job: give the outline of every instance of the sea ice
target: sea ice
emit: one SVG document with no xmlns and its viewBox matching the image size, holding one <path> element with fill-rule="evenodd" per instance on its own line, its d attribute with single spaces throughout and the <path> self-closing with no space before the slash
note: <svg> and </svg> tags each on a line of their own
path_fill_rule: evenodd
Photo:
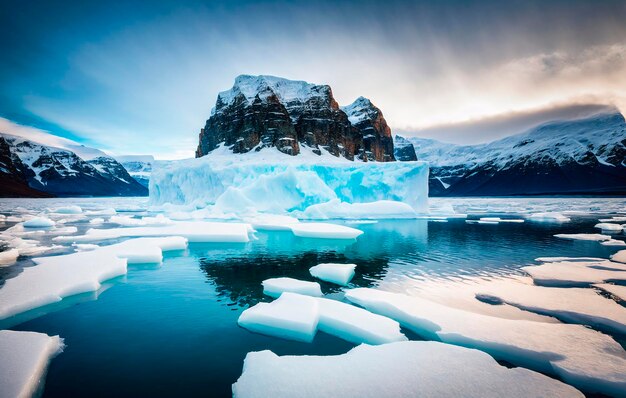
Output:
<svg viewBox="0 0 626 398">
<path fill-rule="evenodd" d="M 19 256 L 19 251 L 20 250 L 12 248 L 14 249 L 10 249 L 0 252 L 0 266 L 4 266 L 14 264 L 17 259 Z"/>
<path fill-rule="evenodd" d="M 95 225 L 103 224 L 106 221 L 102 218 L 98 218 L 100 217 L 92 219 L 89 222 L 90 224 Z"/>
<path fill-rule="evenodd" d="M 282 277 L 278 278 L 273 278 L 262 281 L 263 289 L 264 294 L 275 298 L 281 296 L 281 294 L 285 292 L 296 293 L 304 295 L 320 297 L 322 294 L 320 286 L 317 282 L 304 281 L 286 277 Z"/>
<path fill-rule="evenodd" d="M 52 240 L 63 242 L 73 242 L 77 243 L 86 242 L 92 242 L 125 237 L 171 236 L 181 236 L 186 238 L 191 242 L 248 242 L 251 228 L 250 224 L 240 223 L 200 222 L 199 221 L 178 221 L 171 224 L 155 227 L 128 227 L 105 229 L 89 229 L 85 235 L 56 237 Z"/>
<path fill-rule="evenodd" d="M 319 318 L 318 329 L 324 332 L 335 336 L 356 344 L 363 343 L 373 345 L 407 340 L 407 338 L 401 333 L 399 323 L 386 317 L 372 313 L 366 310 L 339 301 L 323 298 L 318 298 L 319 312 Z"/>
<path fill-rule="evenodd" d="M 311 275 L 324 281 L 334 283 L 339 285 L 346 286 L 354 276 L 355 272 L 356 264 L 321 263 L 323 264 L 316 265 L 310 268 Z"/>
<path fill-rule="evenodd" d="M 572 220 L 560 213 L 554 212 L 542 212 L 540 213 L 534 213 L 529 215 L 527 219 L 531 221 L 544 222 L 568 222 Z"/>
<path fill-rule="evenodd" d="M 108 246 L 103 246 L 98 249 L 90 251 L 81 251 L 65 255 L 36 258 L 32 260 L 38 265 L 24 268 L 22 272 L 13 278 L 6 280 L 0 291 L 0 319 L 4 319 L 22 312 L 45 305 L 60 301 L 63 297 L 98 290 L 101 282 L 127 273 L 127 263 L 159 260 L 156 256 L 157 250 L 176 250 L 186 247 L 186 241 L 180 237 L 166 237 L 164 238 L 142 238 L 130 240 Z"/>
<path fill-rule="evenodd" d="M 299 223 L 291 226 L 291 229 L 295 236 L 309 238 L 336 239 L 355 239 L 363 233 L 363 231 L 345 226 L 327 223 Z"/>
<path fill-rule="evenodd" d="M 312 219 L 405 219 L 416 218 L 417 213 L 411 206 L 405 203 L 396 201 L 384 200 L 367 203 L 353 203 L 342 202 L 338 199 L 334 199 L 328 202 L 311 205 L 301 214 L 301 218 Z"/>
<path fill-rule="evenodd" d="M 239 325 L 251 331 L 272 336 L 307 342 L 311 342 L 316 334 L 319 317 L 318 301 L 313 297 L 286 292 L 277 299 L 270 303 L 259 303 L 254 306 L 243 311 L 238 320 Z"/>
<path fill-rule="evenodd" d="M 618 396 L 626 396 L 626 353 L 620 344 L 605 334 L 577 325 L 506 319 L 474 313 L 442 305 L 425 299 L 372 289 L 358 288 L 346 292 L 346 298 L 370 311 L 396 320 L 424 338 L 481 350 L 499 359 L 538 371 L 557 375 L 567 383 L 586 391 Z"/>
<path fill-rule="evenodd" d="M 572 240 L 598 241 L 604 241 L 612 239 L 610 236 L 601 234 L 592 234 L 578 233 L 573 234 L 555 234 L 554 236 L 558 238 Z"/>
<path fill-rule="evenodd" d="M 74 205 L 70 205 L 72 206 L 67 206 L 59 207 L 54 209 L 50 209 L 51 214 L 52 213 L 63 214 L 79 214 L 83 212 L 81 207 Z"/>
<path fill-rule="evenodd" d="M 619 263 L 613 263 L 607 260 L 601 261 L 591 261 L 587 262 L 579 261 L 569 261 L 551 262 L 540 265 L 522 267 L 522 269 L 532 277 L 536 284 L 551 286 L 582 286 L 616 280 L 626 280 L 626 268 L 620 269 Z"/>
<path fill-rule="evenodd" d="M 595 228 L 600 229 L 603 231 L 612 232 L 621 232 L 623 228 L 624 227 L 620 224 L 609 223 L 603 222 L 605 223 L 599 223 L 594 226 Z"/>
<path fill-rule="evenodd" d="M 599 219 L 600 222 L 603 223 L 625 222 L 626 222 L 626 216 L 615 216 L 608 219 Z"/>
<path fill-rule="evenodd" d="M 626 286 L 621 285 L 607 284 L 596 284 L 594 286 L 599 288 L 617 297 L 622 301 L 626 301 Z"/>
<path fill-rule="evenodd" d="M 104 208 L 106 209 L 85 211 L 84 214 L 87 215 L 110 216 L 113 216 L 117 214 L 117 211 L 113 208 Z"/>
<path fill-rule="evenodd" d="M 20 331 L 0 330 L 0 396 L 10 398 L 29 398 L 36 394 L 45 375 L 47 366 L 51 359 L 63 350 L 63 340 L 57 336 L 50 336 L 41 333 Z"/>
<path fill-rule="evenodd" d="M 524 223 L 525 221 L 526 220 L 520 219 L 503 219 L 499 217 L 482 217 L 481 216 L 480 221 L 492 222 L 503 223 Z"/>
<path fill-rule="evenodd" d="M 612 239 L 605 241 L 601 242 L 601 245 L 607 246 L 611 246 L 618 247 L 626 246 L 626 242 L 622 240 L 616 239 Z"/>
<path fill-rule="evenodd" d="M 520 368 L 509 369 L 500 365 L 488 355 L 480 351 L 436 342 L 412 341 L 373 346 L 363 344 L 342 355 L 330 356 L 278 356 L 269 350 L 248 353 L 245 359 L 242 374 L 232 388 L 233 398 L 296 397 L 302 398 L 311 397 L 374 398 L 385 397 L 466 397 L 483 398 L 518 397 L 523 398 L 538 397 L 584 397 L 581 393 L 572 387 L 538 373 Z"/>
<path fill-rule="evenodd" d="M 621 250 L 611 256 L 611 260 L 616 261 L 622 263 L 626 263 L 626 250 Z"/>
<path fill-rule="evenodd" d="M 282 215 L 264 214 L 258 214 L 253 217 L 247 218 L 246 217 L 245 222 L 250 223 L 255 230 L 287 231 L 291 231 L 291 225 L 299 223 L 299 219 L 289 216 Z"/>
<path fill-rule="evenodd" d="M 47 228 L 52 227 L 56 224 L 51 220 L 45 217 L 35 217 L 37 218 L 32 218 L 28 220 L 23 223 L 23 226 L 27 228 Z"/>
<path fill-rule="evenodd" d="M 128 216 L 120 216 L 114 215 L 109 218 L 108 222 L 116 224 L 123 226 L 135 227 L 142 226 L 161 226 L 170 225 L 174 223 L 173 221 L 159 213 L 156 217 L 149 217 L 135 218 Z"/>
</svg>

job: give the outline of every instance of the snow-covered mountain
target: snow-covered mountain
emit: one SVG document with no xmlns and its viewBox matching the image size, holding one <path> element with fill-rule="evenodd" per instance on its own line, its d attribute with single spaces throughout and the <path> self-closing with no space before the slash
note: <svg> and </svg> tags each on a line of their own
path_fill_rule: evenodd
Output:
<svg viewBox="0 0 626 398">
<path fill-rule="evenodd" d="M 76 144 L 72 146 L 77 152 L 64 148 L 59 148 L 41 144 L 22 137 L 6 134 L 0 134 L 0 177 L 3 183 L 0 189 L 0 196 L 136 196 L 147 195 L 147 189 L 132 178 L 120 163 L 99 150 Z"/>
<path fill-rule="evenodd" d="M 390 130 L 380 110 L 368 100 L 361 97 L 345 108 L 340 108 L 328 85 L 319 85 L 271 76 L 258 76 L 242 75 L 237 77 L 231 89 L 220 93 L 210 116 L 200 134 L 196 157 L 205 156 L 224 144 L 236 154 L 262 150 L 266 148 L 276 148 L 281 152 L 295 157 L 304 149 L 320 155 L 324 152 L 351 160 L 374 161 L 393 161 L 393 143 Z"/>
<path fill-rule="evenodd" d="M 626 125 L 623 115 L 616 110 L 577 120 L 548 122 L 522 133 L 486 144 L 476 145 L 455 145 L 429 139 L 396 137 L 397 149 L 408 140 L 414 147 L 417 159 L 428 161 L 432 169 L 429 184 L 431 196 L 456 196 L 550 194 L 626 193 Z"/>
</svg>

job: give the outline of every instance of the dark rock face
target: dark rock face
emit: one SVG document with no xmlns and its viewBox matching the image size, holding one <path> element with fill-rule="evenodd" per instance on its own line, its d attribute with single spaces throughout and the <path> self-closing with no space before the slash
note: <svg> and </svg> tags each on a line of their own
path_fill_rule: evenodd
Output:
<svg viewBox="0 0 626 398">
<path fill-rule="evenodd" d="M 340 108 L 333 96 L 331 88 L 326 85 L 315 85 L 299 81 L 292 81 L 270 76 L 252 76 L 242 75 L 237 78 L 232 89 L 219 94 L 216 104 L 211 116 L 200 134 L 196 157 L 204 156 L 223 144 L 235 153 L 244 153 L 269 147 L 275 147 L 281 152 L 294 156 L 301 152 L 301 145 L 311 148 L 314 153 L 321 155 L 323 151 L 352 160 L 356 157 L 363 160 L 390 161 L 394 160 L 391 132 L 379 109 L 375 107 L 367 100 L 357 110 L 363 113 L 358 126 L 351 123 L 348 114 Z"/>
<path fill-rule="evenodd" d="M 396 160 L 401 161 L 416 161 L 417 159 L 415 149 L 412 143 L 408 140 L 402 136 L 396 135 L 394 142 L 394 153 Z"/>
<path fill-rule="evenodd" d="M 363 137 L 363 152 L 360 156 L 372 161 L 395 161 L 394 146 L 394 142 L 391 134 L 391 130 L 386 121 L 380 109 L 373 105 L 369 99 L 360 96 L 354 103 L 341 109 L 347 114 L 352 125 L 360 132 L 360 136 Z"/>
<path fill-rule="evenodd" d="M 14 171 L 7 175 L 13 186 L 26 183 L 27 187 L 36 193 L 29 194 L 25 192 L 16 196 L 31 196 L 38 192 L 43 196 L 147 196 L 148 190 L 132 178 L 120 164 L 112 158 L 104 156 L 95 158 L 89 161 L 84 160 L 71 151 L 42 145 L 22 138 L 7 135 L 1 136 L 0 147 L 4 163 L 8 157 L 12 162 Z M 11 196 L 10 192 L 3 187 L 0 195 Z"/>
<path fill-rule="evenodd" d="M 28 184 L 28 178 L 34 174 L 31 170 L 26 167 L 16 155 L 11 152 L 11 147 L 4 137 L 0 136 L 0 197 L 52 197 L 53 195 L 31 188 Z"/>
</svg>

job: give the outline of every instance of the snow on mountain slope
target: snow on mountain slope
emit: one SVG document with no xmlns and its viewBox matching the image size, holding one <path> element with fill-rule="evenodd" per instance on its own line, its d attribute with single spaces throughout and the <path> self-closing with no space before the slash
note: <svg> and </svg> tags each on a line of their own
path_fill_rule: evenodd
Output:
<svg viewBox="0 0 626 398">
<path fill-rule="evenodd" d="M 152 155 L 124 155 L 120 156 L 115 156 L 116 160 L 122 165 L 135 180 L 148 189 L 151 175 L 154 169 L 166 166 L 171 163 L 171 161 L 165 160 L 155 160 Z"/>
<path fill-rule="evenodd" d="M 605 113 L 578 120 L 549 122 L 519 134 L 486 144 L 476 145 L 455 145 L 429 139 L 407 138 L 413 145 L 418 159 L 428 161 L 431 166 L 431 195 L 496 195 L 531 194 L 626 192 L 626 124 L 623 116 L 616 110 L 612 113 Z"/>
</svg>

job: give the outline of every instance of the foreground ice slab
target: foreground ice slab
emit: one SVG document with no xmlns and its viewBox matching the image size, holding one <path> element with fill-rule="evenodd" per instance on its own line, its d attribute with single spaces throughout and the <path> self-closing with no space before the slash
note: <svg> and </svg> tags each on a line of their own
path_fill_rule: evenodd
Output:
<svg viewBox="0 0 626 398">
<path fill-rule="evenodd" d="M 618 252 L 611 256 L 611 260 L 616 261 L 622 263 L 626 263 L 626 250 L 622 250 Z"/>
<path fill-rule="evenodd" d="M 212 222 L 190 221 L 179 221 L 171 224 L 155 227 L 135 227 L 103 229 L 89 229 L 85 235 L 73 236 L 65 236 L 54 238 L 55 241 L 76 243 L 85 242 L 94 242 L 104 240 L 126 237 L 172 236 L 181 236 L 186 238 L 191 242 L 249 242 L 249 236 L 248 234 L 251 229 L 250 224 L 240 223 L 228 223 Z"/>
<path fill-rule="evenodd" d="M 328 223 L 299 223 L 291 226 L 291 229 L 295 236 L 310 238 L 333 239 L 355 239 L 363 233 L 363 231 L 354 228 Z"/>
<path fill-rule="evenodd" d="M 492 302 L 500 301 L 522 309 L 545 315 L 550 315 L 569 323 L 579 323 L 593 326 L 600 329 L 626 334 L 626 308 L 596 293 L 593 289 L 579 288 L 556 288 L 536 286 L 512 280 L 488 282 L 476 289 L 478 298 L 490 298 Z"/>
<path fill-rule="evenodd" d="M 309 206 L 335 199 L 349 203 L 363 203 L 390 200 L 404 202 L 419 212 L 427 213 L 428 179 L 428 165 L 424 162 L 354 162 L 332 156 L 290 156 L 267 150 L 234 156 L 230 150 L 227 155 L 221 156 L 217 148 L 210 155 L 197 159 L 174 162 L 153 172 L 150 181 L 150 200 L 152 204 L 161 205 L 166 203 L 192 205 L 198 208 L 214 205 L 227 212 L 254 209 L 258 211 L 280 213 L 296 210 L 302 211 Z M 229 200 L 221 199 L 224 194 Z"/>
<path fill-rule="evenodd" d="M 356 264 L 323 263 L 310 268 L 311 275 L 324 281 L 334 283 L 339 285 L 346 286 L 352 279 L 355 273 Z"/>
<path fill-rule="evenodd" d="M 593 286 L 595 286 L 617 297 L 622 301 L 626 301 L 626 286 L 609 284 L 597 284 Z"/>
<path fill-rule="evenodd" d="M 89 251 L 76 252 L 71 254 L 38 258 L 33 259 L 37 266 L 24 268 L 22 272 L 15 277 L 7 280 L 0 290 L 0 320 L 28 310 L 56 302 L 67 296 L 99 290 L 101 282 L 127 273 L 127 263 L 159 263 L 162 259 L 162 251 L 184 249 L 188 243 L 181 237 L 168 237 L 166 238 L 145 238 L 135 239 Z"/>
<path fill-rule="evenodd" d="M 315 298 L 303 295 L 286 292 L 280 295 L 278 299 L 270 303 L 260 303 L 243 311 L 238 320 L 239 325 L 251 331 L 272 336 L 307 342 L 311 342 L 316 334 L 319 317 L 318 302 Z"/>
<path fill-rule="evenodd" d="M 315 282 L 304 281 L 286 277 L 279 278 L 273 278 L 262 281 L 264 295 L 265 294 L 274 298 L 278 297 L 285 292 L 296 293 L 304 295 L 319 297 L 322 296 L 320 285 Z"/>
<path fill-rule="evenodd" d="M 17 331 L 4 330 L 0 332 L 0 397 L 30 398 L 38 391 L 49 362 L 52 358 L 62 351 L 63 343 L 59 336 L 50 336 L 41 333 Z"/>
<path fill-rule="evenodd" d="M 318 328 L 322 331 L 356 344 L 364 343 L 374 345 L 407 340 L 407 338 L 401 333 L 399 323 L 386 317 L 375 314 L 363 309 L 339 301 L 323 298 L 318 298 L 319 312 L 319 319 Z"/>
<path fill-rule="evenodd" d="M 521 267 L 521 269 L 530 275 L 537 284 L 548 286 L 582 286 L 609 281 L 626 281 L 626 267 L 622 264 L 605 260 L 599 260 L 597 261 L 565 261 L 549 262 L 541 265 Z"/>
<path fill-rule="evenodd" d="M 339 201 L 338 198 L 324 203 L 317 204 L 309 206 L 300 217 L 308 219 L 399 219 L 416 218 L 417 213 L 411 206 L 406 203 L 395 201 L 385 200 L 367 203 L 355 203 L 353 204 Z"/>
<path fill-rule="evenodd" d="M 560 324 L 498 318 L 457 309 L 419 298 L 372 289 L 360 288 L 346 291 L 347 299 L 371 311 L 391 318 L 425 338 L 482 350 L 499 359 L 505 360 L 513 364 L 538 371 L 557 375 L 567 383 L 584 390 L 617 396 L 626 396 L 626 353 L 619 343 L 608 336 L 580 325 Z"/>
<path fill-rule="evenodd" d="M 434 342 L 412 341 L 373 346 L 363 345 L 354 348 L 346 354 L 335 356 L 278 356 L 271 351 L 251 352 L 246 357 L 241 376 L 233 386 L 233 396 L 238 398 L 275 397 L 340 397 L 344 398 L 413 397 L 521 397 L 584 397 L 581 393 L 572 387 L 543 375 L 522 368 L 506 369 L 484 352 Z"/>
</svg>

